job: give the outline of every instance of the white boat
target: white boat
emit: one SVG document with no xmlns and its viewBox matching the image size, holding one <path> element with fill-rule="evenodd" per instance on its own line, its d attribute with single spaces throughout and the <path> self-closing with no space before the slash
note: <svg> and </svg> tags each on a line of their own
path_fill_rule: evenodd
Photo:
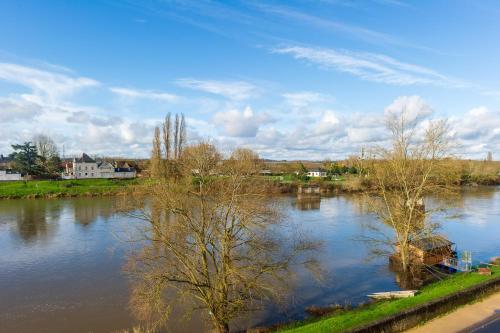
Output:
<svg viewBox="0 0 500 333">
<path fill-rule="evenodd" d="M 384 299 L 399 298 L 403 298 L 412 297 L 419 291 L 417 290 L 406 290 L 402 291 L 398 291 L 382 292 L 378 292 L 366 295 L 368 296 L 368 297 L 376 299 Z"/>
</svg>

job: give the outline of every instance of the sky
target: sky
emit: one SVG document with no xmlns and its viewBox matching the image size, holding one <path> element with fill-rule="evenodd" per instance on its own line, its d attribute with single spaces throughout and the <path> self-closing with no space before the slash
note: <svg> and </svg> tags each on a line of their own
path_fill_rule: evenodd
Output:
<svg viewBox="0 0 500 333">
<path fill-rule="evenodd" d="M 253 149 L 266 159 L 341 159 L 362 149 L 387 144 L 388 134 L 384 127 L 384 114 L 404 108 L 429 120 L 446 118 L 457 147 L 455 153 L 464 158 L 483 159 L 490 150 L 496 159 L 500 153 L 500 3 L 493 0 L 473 1 L 338 0 L 244 1 L 76 0 L 20 1 L 0 0 L 0 154 L 10 154 L 12 144 L 31 140 L 37 133 L 51 136 L 66 157 L 85 153 L 95 156 L 149 157 L 154 128 L 168 112 L 186 115 L 189 142 L 211 141 L 225 152 L 240 146 Z"/>
</svg>

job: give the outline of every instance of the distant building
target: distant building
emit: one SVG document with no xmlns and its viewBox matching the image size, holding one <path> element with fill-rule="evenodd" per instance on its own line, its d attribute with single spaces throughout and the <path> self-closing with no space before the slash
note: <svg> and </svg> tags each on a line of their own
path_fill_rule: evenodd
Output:
<svg viewBox="0 0 500 333">
<path fill-rule="evenodd" d="M 487 161 L 489 162 L 493 161 L 492 151 L 491 153 L 491 151 L 487 153 Z"/>
<path fill-rule="evenodd" d="M 15 171 L 8 169 L 6 170 L 0 170 L 0 181 L 14 181 L 23 180 L 22 175 L 19 173 Z"/>
<path fill-rule="evenodd" d="M 104 161 L 97 162 L 88 155 L 83 153 L 81 158 L 75 159 L 71 162 L 65 162 L 65 169 L 61 177 L 64 179 L 81 179 L 104 178 L 110 179 L 115 178 L 136 178 L 136 172 L 135 168 L 131 167 L 126 163 L 112 163 Z"/>
<path fill-rule="evenodd" d="M 307 176 L 312 177 L 327 177 L 327 173 L 326 170 L 319 168 L 314 168 L 316 169 L 312 169 L 307 172 Z"/>
<path fill-rule="evenodd" d="M 13 161 L 13 159 L 9 157 L 3 156 L 5 155 L 0 155 L 0 169 L 5 170 L 11 168 Z"/>
</svg>

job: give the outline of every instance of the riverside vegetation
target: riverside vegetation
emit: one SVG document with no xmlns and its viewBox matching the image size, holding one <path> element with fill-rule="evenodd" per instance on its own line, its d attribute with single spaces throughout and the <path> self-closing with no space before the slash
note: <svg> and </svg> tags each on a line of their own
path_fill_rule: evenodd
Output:
<svg viewBox="0 0 500 333">
<path fill-rule="evenodd" d="M 22 181 L 13 181 L 0 183 L 0 199 L 38 198 L 53 198 L 64 197 L 87 196 L 114 195 L 126 192 L 132 186 L 138 185 L 141 181 L 137 179 L 123 179 L 119 180 L 109 179 L 80 179 L 78 180 L 44 180 Z"/>
<path fill-rule="evenodd" d="M 365 305 L 355 309 L 343 311 L 333 315 L 324 317 L 319 319 L 295 323 L 277 330 L 280 332 L 293 333 L 318 333 L 325 332 L 332 333 L 343 332 L 375 321 L 415 307 L 457 292 L 493 279 L 498 279 L 500 275 L 500 266 L 492 266 L 492 275 L 488 276 L 482 275 L 475 273 L 458 273 L 438 282 L 433 283 L 423 287 L 418 294 L 413 297 L 407 298 L 376 302 L 371 304 Z M 499 260 L 496 264 L 500 264 Z"/>
</svg>

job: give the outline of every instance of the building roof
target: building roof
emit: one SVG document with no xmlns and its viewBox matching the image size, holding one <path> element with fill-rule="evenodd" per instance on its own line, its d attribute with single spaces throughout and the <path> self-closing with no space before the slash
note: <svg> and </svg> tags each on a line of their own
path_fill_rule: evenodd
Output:
<svg viewBox="0 0 500 333">
<path fill-rule="evenodd" d="M 427 251 L 444 247 L 452 246 L 450 245 L 455 244 L 444 237 L 440 235 L 435 235 L 437 236 L 432 236 L 418 239 L 412 242 L 412 245 L 422 250 Z"/>
<path fill-rule="evenodd" d="M 309 169 L 308 172 L 326 172 L 326 170 L 321 168 L 311 168 L 313 169 Z"/>
<path fill-rule="evenodd" d="M 13 160 L 12 158 L 8 156 L 0 155 L 0 163 L 8 163 L 12 161 Z"/>
<path fill-rule="evenodd" d="M 85 153 L 83 153 L 81 158 L 76 159 L 76 162 L 81 163 L 95 163 L 96 161 L 90 157 L 90 156 Z"/>
<path fill-rule="evenodd" d="M 105 161 L 101 161 L 97 163 L 97 165 L 100 169 L 101 168 L 104 166 L 110 168 L 114 168 L 113 164 L 109 162 Z"/>
<path fill-rule="evenodd" d="M 116 161 L 115 164 L 116 168 L 132 168 L 131 164 L 129 162 L 125 161 Z"/>
<path fill-rule="evenodd" d="M 133 168 L 115 168 L 115 172 L 133 172 L 136 170 Z"/>
</svg>

